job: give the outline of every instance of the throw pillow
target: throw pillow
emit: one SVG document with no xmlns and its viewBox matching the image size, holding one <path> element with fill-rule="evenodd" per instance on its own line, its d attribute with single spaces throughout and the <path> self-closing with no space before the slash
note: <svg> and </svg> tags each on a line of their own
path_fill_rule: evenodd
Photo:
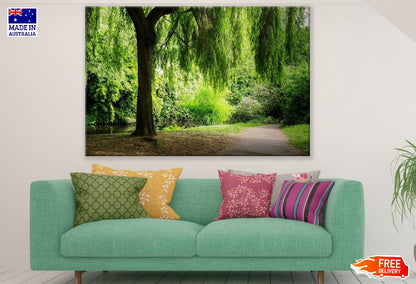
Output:
<svg viewBox="0 0 416 284">
<path fill-rule="evenodd" d="M 97 174 L 119 176 L 140 177 L 144 177 L 148 179 L 148 181 L 139 195 L 139 200 L 142 205 L 151 218 L 172 219 L 180 219 L 179 215 L 168 205 L 171 201 L 176 184 L 176 182 L 182 172 L 182 168 L 177 168 L 165 170 L 153 171 L 141 171 L 117 170 L 97 164 L 93 164 L 92 173 Z"/>
<path fill-rule="evenodd" d="M 274 217 L 297 220 L 306 222 L 317 225 L 321 225 L 321 216 L 330 193 L 336 181 L 309 182 L 301 183 L 290 181 L 285 181 L 283 185 L 282 190 L 275 205 L 272 208 L 269 216 Z"/>
<path fill-rule="evenodd" d="M 219 170 L 219 175 L 223 200 L 219 210 L 219 216 L 213 220 L 234 218 L 257 217 L 268 217 L 269 205 L 274 181 L 276 174 L 260 174 L 253 176 L 247 176 L 234 174 Z"/>
<path fill-rule="evenodd" d="M 276 175 L 275 181 L 273 187 L 272 195 L 270 205 L 269 209 L 270 208 L 271 209 L 277 201 L 280 192 L 283 184 L 286 180 L 301 182 L 307 182 L 318 181 L 320 172 L 320 170 L 315 170 L 317 171 L 305 172 L 294 173 L 282 174 Z M 257 173 L 248 172 L 235 170 L 226 170 L 229 172 L 242 175 L 256 175 Z"/>
<path fill-rule="evenodd" d="M 146 183 L 147 179 L 145 178 L 120 177 L 106 176 L 84 173 L 70 173 L 75 192 L 76 209 L 74 226 L 90 222 L 108 219 L 119 219 L 142 218 L 149 217 L 138 200 L 138 195 Z"/>
</svg>

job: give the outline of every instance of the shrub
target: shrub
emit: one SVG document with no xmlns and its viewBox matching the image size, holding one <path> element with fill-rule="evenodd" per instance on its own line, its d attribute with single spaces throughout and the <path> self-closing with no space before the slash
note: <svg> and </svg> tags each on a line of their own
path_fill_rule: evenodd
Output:
<svg viewBox="0 0 416 284">
<path fill-rule="evenodd" d="M 183 126 L 190 126 L 193 120 L 189 110 L 183 108 L 176 99 L 170 100 L 165 98 L 165 100 L 161 101 L 158 111 L 159 112 L 153 111 L 155 121 L 156 121 L 159 127 L 164 127 L 168 125 L 175 124 Z"/>
<path fill-rule="evenodd" d="M 173 125 L 188 126 L 192 124 L 192 118 L 188 110 L 183 108 L 180 103 L 177 92 L 175 92 L 175 88 L 169 88 L 167 82 L 160 79 L 156 80 L 157 85 L 153 90 L 152 98 L 153 100 L 153 113 L 154 119 L 158 128 L 162 128 L 169 125 Z"/>
<path fill-rule="evenodd" d="M 279 87 L 273 86 L 265 87 L 267 86 L 260 84 L 262 85 L 258 85 L 256 92 L 253 97 L 259 102 L 261 103 L 262 109 L 265 116 L 271 116 L 281 121 L 283 114 L 283 107 L 285 100 L 285 95 Z"/>
<path fill-rule="evenodd" d="M 248 97 L 243 97 L 240 102 L 236 107 L 232 115 L 232 119 L 230 119 L 234 122 L 247 122 L 254 119 L 262 117 L 263 111 L 261 104 L 256 100 L 252 98 Z"/>
<path fill-rule="evenodd" d="M 129 120 L 135 116 L 135 109 L 130 106 L 135 106 L 136 100 L 136 96 L 133 95 L 129 86 L 121 87 L 119 82 L 115 78 L 107 79 L 98 78 L 96 74 L 90 74 L 88 77 L 88 83 L 86 101 L 86 121 L 87 125 L 97 124 L 98 125 L 108 124 L 119 125 L 126 124 Z"/>
<path fill-rule="evenodd" d="M 226 98 L 229 103 L 234 106 L 239 104 L 243 97 L 245 97 L 252 96 L 254 91 L 257 89 L 257 85 L 254 77 L 247 74 L 240 74 L 236 81 L 236 82 L 231 84 L 230 87 L 231 92 L 228 94 Z"/>
<path fill-rule="evenodd" d="M 295 71 L 291 74 L 289 76 L 284 103 L 283 109 L 283 123 L 287 125 L 304 124 L 309 124 L 310 116 L 310 78 L 309 65 L 305 63 L 298 66 Z"/>
<path fill-rule="evenodd" d="M 195 96 L 191 101 L 185 102 L 184 106 L 188 109 L 193 120 L 196 124 L 203 125 L 208 125 L 219 124 L 223 123 L 228 120 L 231 115 L 232 108 L 225 99 L 223 95 L 219 93 L 215 93 L 212 89 L 201 89 Z"/>
</svg>

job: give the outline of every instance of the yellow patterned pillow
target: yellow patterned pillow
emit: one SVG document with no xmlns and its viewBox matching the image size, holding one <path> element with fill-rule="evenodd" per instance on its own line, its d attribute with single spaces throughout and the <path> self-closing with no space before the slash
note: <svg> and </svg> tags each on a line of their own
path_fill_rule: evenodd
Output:
<svg viewBox="0 0 416 284">
<path fill-rule="evenodd" d="M 170 203 L 175 188 L 176 182 L 182 171 L 182 168 L 176 168 L 167 170 L 151 171 L 141 171 L 117 170 L 96 164 L 93 164 L 92 174 L 96 174 L 118 176 L 140 177 L 144 177 L 148 179 L 146 184 L 139 194 L 139 200 L 145 210 L 151 218 L 172 219 L 180 219 L 179 215 L 168 205 Z"/>
</svg>

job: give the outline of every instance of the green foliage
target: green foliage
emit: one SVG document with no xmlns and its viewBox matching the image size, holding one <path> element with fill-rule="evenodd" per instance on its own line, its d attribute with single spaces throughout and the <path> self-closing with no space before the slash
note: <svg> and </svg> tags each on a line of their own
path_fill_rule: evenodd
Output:
<svg viewBox="0 0 416 284">
<path fill-rule="evenodd" d="M 296 7 L 297 12 L 295 16 L 295 24 L 293 28 L 294 37 L 294 41 L 293 62 L 290 63 L 297 65 L 302 62 L 310 62 L 310 12 L 308 8 L 304 7 Z"/>
<path fill-rule="evenodd" d="M 309 65 L 305 63 L 294 70 L 290 75 L 288 80 L 286 93 L 284 102 L 283 111 L 283 123 L 287 125 L 304 124 L 309 124 L 310 116 L 310 78 Z"/>
<path fill-rule="evenodd" d="M 229 120 L 236 121 L 260 120 L 270 116 L 287 124 L 308 123 L 309 119 L 309 9 L 302 7 L 216 7 L 212 8 L 200 7 L 177 7 L 173 13 L 162 17 L 155 26 L 156 42 L 154 51 L 152 84 L 153 116 L 159 128 L 172 126 L 185 127 L 223 123 Z M 86 7 L 86 124 L 121 124 L 135 119 L 136 111 L 138 81 L 136 39 L 134 27 L 124 7 Z M 146 16 L 152 11 L 153 7 L 146 7 L 142 9 Z"/>
<path fill-rule="evenodd" d="M 235 107 L 234 111 L 232 114 L 232 119 L 230 119 L 234 122 L 247 122 L 249 121 L 263 116 L 262 106 L 261 105 L 258 101 L 252 98 L 248 97 L 243 97 L 239 104 Z"/>
<path fill-rule="evenodd" d="M 159 127 L 163 127 L 171 124 L 175 125 L 178 124 L 182 126 L 190 126 L 193 120 L 189 110 L 186 109 L 179 105 L 178 99 L 174 93 L 168 93 L 160 100 L 161 104 L 160 108 L 160 112 L 157 114 L 154 113 L 154 117 L 156 122 Z"/>
<path fill-rule="evenodd" d="M 231 93 L 227 95 L 227 101 L 232 105 L 237 106 L 235 107 L 231 121 L 249 121 L 255 119 L 262 119 L 265 117 L 271 117 L 275 120 L 278 119 L 282 120 L 283 114 L 283 109 L 285 102 L 285 95 L 282 88 L 274 86 L 267 86 L 258 82 L 253 78 L 244 76 L 238 78 L 236 83 L 231 85 Z"/>
<path fill-rule="evenodd" d="M 251 22 L 251 39 L 255 56 L 256 70 L 260 77 L 261 81 L 269 85 L 279 85 L 283 84 L 284 70 L 284 65 L 296 65 L 303 61 L 309 61 L 309 9 L 302 7 L 290 7 L 286 8 L 276 7 L 263 7 L 259 8 L 251 8 L 248 12 Z"/>
<path fill-rule="evenodd" d="M 137 88 L 137 73 L 134 41 L 135 36 L 131 26 L 127 20 L 128 17 L 124 9 L 115 7 L 86 7 L 86 86 L 86 124 L 122 124 L 134 117 L 135 113 L 135 104 L 137 100 L 137 95 L 134 90 Z"/>
<path fill-rule="evenodd" d="M 239 62 L 240 55 L 243 38 L 241 24 L 241 18 L 243 14 L 242 8 L 232 7 L 214 7 L 210 8 L 202 7 L 179 7 L 170 15 L 161 19 L 156 27 L 157 42 L 156 46 L 155 61 L 156 65 L 173 74 L 174 66 L 179 66 L 181 70 L 185 71 L 182 80 L 188 80 L 192 70 L 196 68 L 204 75 L 205 81 L 215 89 L 222 89 L 228 84 L 232 70 Z"/>
<path fill-rule="evenodd" d="M 195 96 L 194 98 L 185 104 L 185 106 L 189 111 L 192 116 L 195 123 L 201 125 L 206 125 L 219 124 L 223 123 L 228 120 L 231 114 L 232 107 L 228 103 L 225 99 L 223 94 L 217 93 L 212 89 L 201 89 Z"/>
<path fill-rule="evenodd" d="M 241 101 L 243 97 L 248 97 L 252 96 L 253 93 L 257 86 L 257 83 L 254 77 L 247 74 L 248 73 L 242 73 L 236 80 L 236 82 L 231 84 L 230 88 L 231 92 L 227 95 L 227 101 L 232 105 L 237 105 Z"/>
<path fill-rule="evenodd" d="M 303 155 L 309 155 L 310 153 L 310 125 L 308 124 L 299 124 L 301 125 L 287 126 L 282 126 L 281 129 L 284 134 L 288 137 L 289 141 L 289 143 L 298 149 L 301 150 Z"/>
<path fill-rule="evenodd" d="M 285 102 L 285 95 L 283 92 L 282 88 L 274 86 L 266 86 L 262 84 L 257 86 L 253 96 L 257 101 L 261 102 L 263 115 L 268 116 L 274 117 L 274 118 L 282 120 L 283 116 L 283 109 Z"/>
<path fill-rule="evenodd" d="M 185 128 L 184 126 L 172 125 L 165 127 L 161 130 L 164 131 L 174 131 L 176 132 L 184 130 Z"/>
<path fill-rule="evenodd" d="M 198 32 L 195 41 L 196 64 L 197 64 L 208 81 L 211 82 L 213 87 L 217 89 L 226 85 L 229 81 L 230 76 L 229 72 L 231 68 L 237 64 L 240 53 L 242 39 L 240 21 L 240 16 L 242 12 L 241 8 L 233 7 L 225 7 L 203 8 L 197 8 L 196 15 L 196 21 L 198 28 Z"/>
<path fill-rule="evenodd" d="M 188 109 L 181 106 L 179 95 L 175 90 L 175 86 L 170 87 L 169 82 L 167 78 L 163 76 L 163 73 L 157 71 L 154 81 L 155 88 L 153 88 L 154 92 L 153 97 L 153 102 L 154 106 L 153 111 L 154 118 L 158 127 L 158 128 L 162 128 L 167 127 L 170 125 L 175 125 L 188 126 L 192 125 L 193 119 Z"/>
<path fill-rule="evenodd" d="M 294 31 L 295 21 L 296 12 L 297 8 L 295 7 L 289 7 L 287 10 L 286 31 L 285 29 L 286 35 L 286 63 L 290 63 L 294 62 L 295 44 L 295 42 L 296 36 Z"/>
<path fill-rule="evenodd" d="M 291 65 L 298 64 L 304 61 L 309 61 L 309 50 L 310 46 L 309 35 L 309 10 L 304 7 L 290 7 L 286 9 L 286 28 L 285 26 L 286 39 L 285 43 L 286 47 L 286 54 L 285 63 Z"/>
<path fill-rule="evenodd" d="M 416 208 L 416 146 L 406 139 L 407 146 L 395 149 L 399 152 L 392 164 L 392 169 L 394 169 L 394 188 L 392 204 L 392 209 L 393 217 L 399 216 L 402 224 L 405 217 L 413 219 L 414 211 Z M 395 218 L 393 218 L 393 222 L 395 222 Z"/>
<path fill-rule="evenodd" d="M 269 84 L 277 83 L 281 83 L 285 52 L 285 31 L 283 27 L 283 15 L 282 8 L 278 7 L 263 7 L 253 11 L 252 18 L 253 19 L 252 38 L 254 42 L 256 69 L 263 81 Z"/>
</svg>

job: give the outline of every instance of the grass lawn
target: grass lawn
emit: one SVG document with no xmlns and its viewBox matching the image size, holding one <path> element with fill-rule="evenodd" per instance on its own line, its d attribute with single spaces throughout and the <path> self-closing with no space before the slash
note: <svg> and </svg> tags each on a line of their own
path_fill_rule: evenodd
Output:
<svg viewBox="0 0 416 284">
<path fill-rule="evenodd" d="M 310 155 L 310 125 L 306 124 L 299 124 L 301 125 L 287 126 L 281 126 L 281 129 L 283 132 L 288 138 L 289 139 L 289 143 L 298 149 L 301 150 L 304 155 Z"/>
<path fill-rule="evenodd" d="M 218 135 L 225 135 L 229 134 L 238 133 L 248 128 L 258 126 L 265 125 L 268 123 L 253 123 L 250 122 L 246 123 L 240 123 L 224 125 L 203 126 L 199 127 L 185 128 L 179 127 L 165 128 L 161 131 L 167 131 L 188 132 L 193 133 L 200 136 L 209 136 L 213 134 Z"/>
</svg>

